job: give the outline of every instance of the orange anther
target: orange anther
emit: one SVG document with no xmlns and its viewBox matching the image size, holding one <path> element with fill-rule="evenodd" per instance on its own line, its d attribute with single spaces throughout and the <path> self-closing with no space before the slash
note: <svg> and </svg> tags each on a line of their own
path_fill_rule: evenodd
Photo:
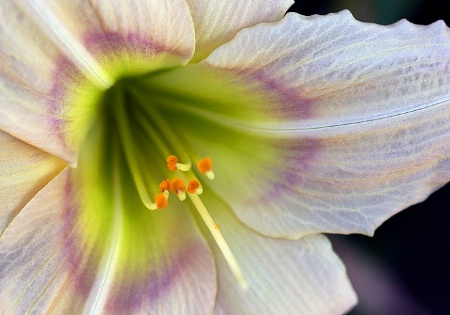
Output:
<svg viewBox="0 0 450 315">
<path fill-rule="evenodd" d="M 179 178 L 176 178 L 170 181 L 170 189 L 177 194 L 185 191 L 185 185 L 183 181 Z"/>
<path fill-rule="evenodd" d="M 206 157 L 202 159 L 197 163 L 197 166 L 200 172 L 204 173 L 204 174 L 212 170 L 212 161 L 210 157 Z"/>
<path fill-rule="evenodd" d="M 156 204 L 158 209 L 160 209 L 164 208 L 168 205 L 168 201 L 164 194 L 157 194 L 155 197 Z"/>
<path fill-rule="evenodd" d="M 177 166 L 178 160 L 176 156 L 172 155 L 166 159 L 167 163 L 167 166 L 169 170 L 173 171 L 177 170 Z"/>
<path fill-rule="evenodd" d="M 170 191 L 170 181 L 171 180 L 168 179 L 164 180 L 160 183 L 159 188 L 161 192 Z"/>
<path fill-rule="evenodd" d="M 189 181 L 187 191 L 192 194 L 194 194 L 200 186 L 200 184 L 198 180 L 194 179 L 193 179 Z"/>
</svg>

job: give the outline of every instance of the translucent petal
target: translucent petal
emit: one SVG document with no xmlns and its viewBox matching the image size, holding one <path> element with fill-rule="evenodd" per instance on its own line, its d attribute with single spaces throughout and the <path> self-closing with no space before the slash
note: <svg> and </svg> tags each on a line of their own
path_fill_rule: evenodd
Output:
<svg viewBox="0 0 450 315">
<path fill-rule="evenodd" d="M 0 202 L 1 206 L 0 213 L 0 236 L 8 225 L 14 218 L 36 193 L 40 190 L 65 167 L 65 163 L 61 160 L 48 154 L 5 133 L 0 130 L 0 169 L 2 173 L 0 177 Z"/>
<path fill-rule="evenodd" d="M 13 2 L 8 2 L 0 7 L 0 17 L 2 21 L 0 28 L 0 57 L 2 61 L 0 69 L 0 128 L 22 140 L 69 161 L 73 158 L 72 153 L 65 146 L 59 127 L 60 122 L 58 118 L 57 111 L 59 104 L 51 94 L 55 74 L 54 70 L 60 51 L 55 45 L 34 23 L 23 15 L 22 10 Z M 60 73 L 61 79 L 65 77 L 64 73 Z"/>
<path fill-rule="evenodd" d="M 219 189 L 242 220 L 257 230 L 270 235 L 281 235 L 294 238 L 307 234 L 322 232 L 343 233 L 373 233 L 374 229 L 389 217 L 412 204 L 422 201 L 432 192 L 450 180 L 449 164 L 450 140 L 449 131 L 450 117 L 448 108 L 437 107 L 425 111 L 421 111 L 408 115 L 376 122 L 315 130 L 296 133 L 297 140 L 282 140 L 271 148 L 278 148 L 270 153 L 276 157 L 276 162 L 271 162 L 266 158 L 260 158 L 255 154 L 252 164 L 257 165 L 264 161 L 270 163 L 253 171 L 254 177 L 246 177 L 244 190 L 234 186 Z"/>
<path fill-rule="evenodd" d="M 67 177 L 67 171 L 54 179 L 29 202 L 8 227 L 0 239 L 0 280 L 2 284 L 2 289 L 0 293 L 0 309 L 2 313 L 23 314 L 27 312 L 43 313 L 55 309 L 68 312 L 67 304 L 65 308 L 63 304 L 74 297 L 72 279 L 68 266 L 64 261 L 61 239 L 64 227 L 62 205 L 64 205 L 64 183 Z M 77 305 L 78 299 L 74 299 L 72 303 L 74 312 L 78 309 Z M 62 309 L 56 307 L 59 302 Z"/>
<path fill-rule="evenodd" d="M 239 221 L 228 207 L 213 197 L 209 198 L 209 190 L 202 195 L 206 204 L 238 261 L 249 288 L 242 288 L 233 276 L 214 244 L 210 245 L 215 249 L 218 269 L 219 288 L 216 305 L 215 314 L 343 314 L 356 303 L 356 297 L 346 275 L 344 266 L 332 250 L 329 241 L 323 236 L 319 235 L 307 237 L 294 241 L 283 239 L 277 239 L 263 236 L 250 229 Z"/>
<path fill-rule="evenodd" d="M 111 203 L 98 204 L 98 208 L 90 208 L 91 213 L 83 213 L 74 197 L 71 171 L 66 171 L 57 177 L 33 198 L 8 227 L 0 239 L 0 280 L 2 287 L 0 294 L 0 310 L 5 313 L 40 313 L 95 312 L 117 314 L 148 312 L 174 314 L 186 310 L 191 313 L 206 313 L 212 310 L 215 293 L 215 276 L 213 264 L 208 246 L 196 229 L 189 214 L 181 209 L 178 213 L 162 212 L 151 218 L 133 217 L 137 213 L 137 208 L 113 209 L 113 213 L 105 213 L 101 207 Z M 98 230 L 88 229 L 99 223 L 98 220 L 102 220 Z"/>
<path fill-rule="evenodd" d="M 449 102 L 450 62 L 450 31 L 442 21 L 426 26 L 415 25 L 403 20 L 390 26 L 383 26 L 356 21 L 347 10 L 335 14 L 307 17 L 292 13 L 288 14 L 281 22 L 259 25 L 244 30 L 232 41 L 218 48 L 206 61 L 210 65 L 259 81 L 268 89 L 284 95 L 281 103 L 272 105 L 279 107 L 278 121 L 264 122 L 264 128 L 288 129 L 314 129 L 381 119 L 404 114 Z"/>
<path fill-rule="evenodd" d="M 120 75 L 143 73 L 159 68 L 188 62 L 194 50 L 194 31 L 189 9 L 184 1 L 122 1 L 113 3 L 88 1 L 79 2 L 43 1 L 28 1 L 24 0 L 5 3 L 0 10 L 2 22 L 0 29 L 0 56 L 2 63 L 0 70 L 0 128 L 22 140 L 60 157 L 74 164 L 76 159 L 73 154 L 76 149 L 74 143 L 68 143 L 65 135 L 68 121 L 72 120 L 78 108 L 73 109 L 74 99 L 79 102 L 89 102 Z M 73 111 L 66 112 L 69 106 Z"/>
<path fill-rule="evenodd" d="M 249 119 L 247 129 L 259 135 L 243 149 L 229 141 L 229 148 L 211 143 L 208 137 L 202 147 L 212 155 L 232 157 L 222 165 L 218 161 L 217 179 L 211 185 L 222 194 L 243 221 L 264 234 L 297 238 L 308 234 L 320 232 L 348 233 L 357 232 L 371 234 L 376 227 L 393 214 L 424 199 L 432 192 L 450 180 L 450 128 L 450 44 L 449 31 L 442 22 L 423 27 L 403 21 L 388 27 L 356 22 L 347 11 L 324 17 L 304 17 L 290 13 L 282 22 L 256 26 L 242 31 L 229 43 L 216 50 L 206 61 L 210 65 L 246 79 L 249 87 L 258 82 L 267 90 L 254 89 L 255 93 L 266 94 L 271 106 L 261 106 L 273 116 L 259 122 Z M 226 168 L 235 170 L 244 180 L 242 185 L 235 184 Z M 221 182 L 220 171 L 226 174 Z M 244 151 L 244 159 L 238 160 Z M 227 184 L 232 179 L 233 185 Z"/>
<path fill-rule="evenodd" d="M 262 0 L 246 1 L 234 0 L 224 1 L 216 0 L 212 1 L 208 0 L 186 0 L 191 10 L 195 28 L 196 38 L 196 48 L 194 60 L 199 60 L 205 57 L 216 48 L 233 38 L 237 32 L 244 28 L 255 25 L 259 23 L 276 21 L 282 18 L 289 7 L 293 4 L 293 0 L 286 0 L 274 1 Z"/>
<path fill-rule="evenodd" d="M 168 1 L 164 0 L 150 1 L 137 1 L 123 0 L 112 3 L 101 1 L 69 2 L 53 1 L 25 1 L 28 5 L 25 9 L 35 21 L 38 26 L 46 32 L 77 67 L 99 84 L 105 83 L 117 76 L 111 67 L 124 62 L 117 71 L 122 73 L 127 71 L 126 67 L 132 67 L 134 71 L 138 71 L 137 64 L 142 66 L 141 72 L 147 72 L 151 62 L 146 61 L 144 65 L 140 64 L 138 58 L 151 60 L 160 54 L 168 54 L 179 57 L 186 62 L 191 56 L 194 49 L 194 33 L 189 8 L 183 0 Z"/>
</svg>

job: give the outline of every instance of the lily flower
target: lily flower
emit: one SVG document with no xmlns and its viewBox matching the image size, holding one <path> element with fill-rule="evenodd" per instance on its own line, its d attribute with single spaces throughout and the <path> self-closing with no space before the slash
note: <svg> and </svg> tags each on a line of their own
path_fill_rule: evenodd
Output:
<svg viewBox="0 0 450 315">
<path fill-rule="evenodd" d="M 328 15 L 308 17 L 286 12 L 293 1 L 192 0 L 102 1 L 15 0 L 2 3 L 0 10 L 0 199 L 0 310 L 6 314 L 325 314 L 344 313 L 357 302 L 344 268 L 323 233 L 371 233 L 391 215 L 421 200 L 450 180 L 450 40 L 448 28 L 441 22 L 419 27 L 404 20 L 388 27 L 357 22 L 348 11 Z"/>
</svg>

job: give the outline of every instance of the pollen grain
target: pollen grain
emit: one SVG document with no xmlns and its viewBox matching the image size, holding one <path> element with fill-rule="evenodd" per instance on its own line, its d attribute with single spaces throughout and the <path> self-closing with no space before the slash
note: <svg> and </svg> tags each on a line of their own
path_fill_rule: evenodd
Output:
<svg viewBox="0 0 450 315">
<path fill-rule="evenodd" d="M 168 179 L 166 179 L 162 181 L 159 186 L 159 190 L 163 193 L 167 191 L 170 191 L 170 180 Z"/>
<path fill-rule="evenodd" d="M 156 195 L 155 198 L 157 209 L 162 209 L 168 206 L 168 201 L 165 195 L 161 193 Z"/>
<path fill-rule="evenodd" d="M 172 171 L 173 171 L 177 170 L 177 166 L 178 160 L 176 156 L 172 155 L 166 159 L 168 169 Z"/>
<path fill-rule="evenodd" d="M 206 157 L 202 159 L 197 163 L 197 167 L 200 172 L 206 175 L 209 179 L 213 180 L 215 177 L 215 175 L 212 169 L 212 160 L 210 157 Z"/>
<path fill-rule="evenodd" d="M 188 184 L 187 191 L 192 194 L 195 193 L 199 194 L 200 191 L 198 190 L 201 190 L 200 183 L 199 181 L 195 179 L 191 179 Z"/>
</svg>

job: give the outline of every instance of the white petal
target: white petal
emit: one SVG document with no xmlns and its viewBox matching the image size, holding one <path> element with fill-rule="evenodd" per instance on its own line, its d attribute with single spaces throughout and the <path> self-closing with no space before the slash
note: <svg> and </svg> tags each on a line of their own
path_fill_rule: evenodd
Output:
<svg viewBox="0 0 450 315">
<path fill-rule="evenodd" d="M 190 59 L 194 50 L 194 30 L 188 6 L 183 0 L 169 1 L 124 1 L 111 3 L 107 2 L 80 1 L 24 1 L 5 2 L 0 9 L 2 24 L 0 28 L 0 58 L 2 62 L 0 69 L 0 128 L 22 140 L 73 163 L 75 159 L 73 152 L 77 150 L 66 139 L 66 121 L 74 117 L 67 117 L 67 107 L 72 106 L 74 101 L 85 102 L 83 94 L 88 87 L 106 88 L 120 75 L 130 73 L 151 71 L 159 66 L 184 63 Z"/>
<path fill-rule="evenodd" d="M 29 20 L 13 2 L 8 1 L 0 7 L 0 18 L 2 22 L 0 29 L 0 58 L 2 62 L 0 69 L 0 128 L 22 140 L 53 154 L 68 160 L 72 159 L 71 151 L 66 148 L 59 129 L 59 122 L 56 112 L 57 107 L 55 99 L 51 92 L 53 88 L 54 72 L 60 51 L 55 45 L 33 22 Z M 60 77 L 64 78 L 63 72 Z"/>
<path fill-rule="evenodd" d="M 64 254 L 61 250 L 60 240 L 63 228 L 60 204 L 62 204 L 64 183 L 66 179 L 67 172 L 63 172 L 45 187 L 21 212 L 9 226 L 0 239 L 0 280 L 2 287 L 0 294 L 0 312 L 7 314 L 24 314 L 28 312 L 43 313 L 54 310 L 53 302 L 58 301 L 63 305 L 67 301 L 73 298 L 73 291 L 70 290 L 71 282 L 70 270 L 63 265 Z M 56 308 L 56 312 L 65 312 L 69 310 L 67 305 L 61 309 Z"/>
<path fill-rule="evenodd" d="M 259 23 L 276 21 L 282 18 L 289 7 L 293 4 L 293 0 L 281 0 L 277 1 L 263 0 L 244 1 L 240 0 L 230 0 L 226 1 L 216 0 L 187 0 L 189 6 L 192 12 L 196 35 L 196 50 L 194 59 L 198 60 L 205 57 L 216 48 L 233 38 L 237 32 L 244 28 L 255 25 Z"/>
<path fill-rule="evenodd" d="M 257 130 L 280 140 L 268 148 L 279 162 L 266 164 L 254 178 L 246 178 L 246 193 L 254 188 L 255 193 L 243 195 L 238 188 L 225 186 L 221 191 L 241 219 L 250 226 L 265 234 L 295 238 L 317 232 L 350 233 L 359 232 L 371 234 L 376 227 L 392 215 L 412 204 L 422 201 L 432 192 L 450 180 L 450 32 L 444 24 L 439 22 L 429 26 L 416 26 L 404 21 L 388 27 L 356 22 L 347 11 L 324 17 L 304 17 L 290 13 L 282 22 L 257 26 L 242 31 L 229 43 L 216 50 L 206 61 L 210 64 L 262 84 L 267 90 L 279 95 L 274 104 L 274 118 L 260 123 Z"/>
<path fill-rule="evenodd" d="M 348 280 L 344 266 L 332 250 L 329 241 L 323 236 L 319 235 L 307 237 L 295 241 L 265 237 L 248 228 L 238 220 L 230 209 L 214 198 L 208 198 L 208 190 L 201 196 L 205 196 L 205 202 L 235 256 L 247 282 L 248 288 L 242 288 L 231 273 L 215 243 L 211 245 L 215 249 L 218 268 L 219 286 L 215 314 L 244 314 L 248 315 L 257 314 L 303 314 L 307 315 L 318 314 L 342 314 L 356 303 L 356 296 Z"/>
<path fill-rule="evenodd" d="M 63 161 L 17 139 L 1 131 L 0 132 L 0 168 L 1 172 L 0 181 L 0 202 L 1 206 L 0 213 L 0 236 L 8 225 L 21 210 L 39 190 L 40 190 L 64 168 L 65 164 Z"/>
<path fill-rule="evenodd" d="M 109 74 L 110 69 L 102 69 L 117 58 L 116 54 L 124 54 L 131 58 L 137 53 L 141 54 L 150 59 L 161 53 L 169 53 L 180 57 L 186 61 L 191 57 L 194 49 L 194 35 L 192 21 L 189 9 L 185 2 L 181 0 L 169 1 L 165 0 L 141 1 L 123 0 L 114 2 L 94 1 L 79 2 L 43 1 L 33 1 L 23 0 L 27 5 L 24 10 L 34 19 L 36 24 L 56 43 L 70 60 L 87 75 L 100 84 L 111 84 Z M 134 61 L 125 59 L 119 55 L 120 60 L 132 66 Z"/>
<path fill-rule="evenodd" d="M 288 14 L 281 22 L 260 25 L 241 31 L 234 40 L 218 49 L 205 61 L 213 66 L 236 72 L 265 84 L 267 88 L 284 95 L 285 109 L 284 116 L 278 117 L 284 121 L 274 121 L 274 128 L 310 129 L 368 121 L 399 115 L 437 105 L 450 100 L 450 31 L 442 21 L 426 26 L 418 26 L 403 20 L 390 26 L 383 26 L 357 22 L 347 10 L 336 14 L 306 17 L 295 14 Z"/>
<path fill-rule="evenodd" d="M 132 231 L 123 230 L 111 231 L 106 221 L 100 228 L 101 232 L 88 230 L 81 219 L 82 215 L 71 197 L 73 187 L 69 183 L 70 169 L 60 174 L 38 193 L 14 219 L 0 238 L 0 312 L 5 314 L 46 313 L 64 314 L 73 313 L 135 314 L 139 313 L 178 314 L 185 311 L 191 314 L 203 314 L 211 311 L 216 291 L 215 274 L 211 253 L 206 242 L 194 226 L 188 211 L 167 213 L 139 223 L 146 225 L 156 224 L 155 231 L 136 229 Z M 123 218 L 137 209 L 127 208 L 121 217 L 115 217 L 114 225 L 119 227 L 139 220 L 133 217 Z M 140 259 L 146 259 L 149 263 L 142 269 L 135 269 L 138 265 L 132 254 L 141 253 Z M 117 242 L 110 242 L 109 233 L 116 233 L 122 238 Z M 123 256 L 107 257 L 109 252 L 118 253 Z M 163 244 L 168 245 L 160 252 L 154 251 Z M 127 265 L 120 268 L 118 261 L 127 261 Z M 95 221 L 99 217 L 92 213 L 91 220 Z M 178 222 L 177 226 L 165 224 Z M 154 238 L 163 234 L 167 237 Z"/>
</svg>

